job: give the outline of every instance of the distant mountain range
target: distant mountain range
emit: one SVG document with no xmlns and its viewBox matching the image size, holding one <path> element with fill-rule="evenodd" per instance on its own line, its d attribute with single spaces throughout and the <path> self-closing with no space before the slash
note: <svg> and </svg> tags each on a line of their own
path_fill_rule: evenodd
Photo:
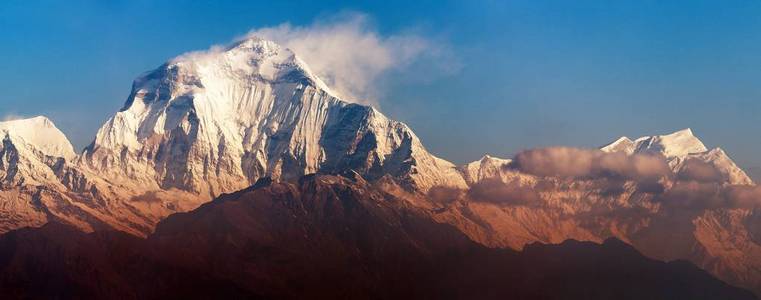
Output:
<svg viewBox="0 0 761 300">
<path fill-rule="evenodd" d="M 180 269 L 192 265 L 192 280 L 227 287 L 242 294 L 300 297 L 287 289 L 287 282 L 317 284 L 318 274 L 330 269 L 330 264 L 300 271 L 310 258 L 309 245 L 326 247 L 326 263 L 346 263 L 341 256 L 366 264 L 369 274 L 333 274 L 355 278 L 358 290 L 341 290 L 347 296 L 388 289 L 388 296 L 421 290 L 385 281 L 399 275 L 432 272 L 437 265 L 449 272 L 468 270 L 473 276 L 508 275 L 497 266 L 535 273 L 517 258 L 573 248 L 569 254 L 626 251 L 627 263 L 621 269 L 604 269 L 613 287 L 623 279 L 611 274 L 632 271 L 635 261 L 649 267 L 635 271 L 657 279 L 660 271 L 709 284 L 682 289 L 642 279 L 643 291 L 665 296 L 666 290 L 694 296 L 702 288 L 744 296 L 679 263 L 659 263 L 644 258 L 611 237 L 631 245 L 646 256 L 663 261 L 687 260 L 722 280 L 761 293 L 761 218 L 755 204 L 761 200 L 761 191 L 721 148 L 709 149 L 689 129 L 632 140 L 624 136 L 598 150 L 560 147 L 528 150 L 506 160 L 488 156 L 460 167 L 430 153 L 407 125 L 387 118 L 376 109 L 343 101 L 291 51 L 267 40 L 250 38 L 221 49 L 184 54 L 135 79 L 127 101 L 99 130 L 93 142 L 80 155 L 47 117 L 0 122 L 0 232 L 9 232 L 0 240 L 0 248 L 20 250 L 19 237 L 31 248 L 37 243 L 61 243 L 63 255 L 87 256 L 77 245 L 67 244 L 52 235 L 70 236 L 75 242 L 98 244 L 92 251 L 100 251 L 82 262 L 100 272 L 118 272 L 116 269 L 100 269 L 112 264 L 132 264 L 122 258 L 106 257 L 107 247 L 159 248 L 133 254 L 157 262 L 166 274 L 166 288 L 174 286 Z M 25 270 L 24 260 L 55 264 L 42 257 L 53 253 L 0 251 L 3 284 L 24 294 L 26 284 L 36 283 L 43 269 Z M 59 285 L 85 284 L 76 288 L 86 296 L 125 288 L 125 296 L 138 285 L 154 292 L 169 292 L 138 279 L 136 274 L 106 276 L 115 289 L 96 290 L 63 266 Z M 261 284 L 251 286 L 225 276 L 232 268 L 218 270 L 219 274 L 199 275 L 209 271 L 209 264 L 253 264 L 242 279 L 262 278 Z M 444 244 L 457 255 L 455 258 L 476 261 L 494 258 L 499 263 L 487 270 L 449 264 L 449 260 L 438 256 Z M 317 205 L 301 196 L 304 187 L 329 190 L 330 200 L 320 206 L 293 211 L 289 205 Z M 563 281 L 583 265 L 553 265 L 543 254 L 528 259 L 531 264 L 558 271 Z M 532 284 L 550 284 L 541 276 L 530 279 L 525 288 L 509 285 L 503 291 L 539 295 Z M 288 264 L 282 275 L 275 276 L 278 265 L 242 255 L 248 250 L 268 259 L 282 258 Z M 415 234 L 436 227 L 436 234 L 448 235 L 434 242 Z M 352 204 L 368 211 L 361 215 L 370 218 L 365 224 L 359 215 L 343 215 Z M 254 206 L 236 207 L 225 199 L 254 197 L 251 201 L 239 201 Z M 380 262 L 387 259 L 411 269 L 385 269 Z M 537 242 L 558 244 L 570 239 L 604 244 L 564 243 L 557 246 L 538 246 Z M 402 216 L 414 212 L 413 222 L 426 228 L 409 228 Z M 440 285 L 444 279 L 425 274 L 423 284 Z M 397 256 L 405 253 L 428 261 L 419 265 Z M 390 243 L 377 253 L 357 246 Z M 460 292 L 471 292 L 485 282 L 469 282 Z M 164 258 L 166 250 L 174 254 L 186 243 L 190 252 Z M 208 261 L 218 250 L 230 261 Z M 309 287 L 331 296 L 342 296 L 320 286 Z M 13 281 L 13 274 L 29 274 L 27 281 Z M 359 272 L 349 264 L 333 272 Z M 315 227 L 317 236 L 296 230 Z M 579 277 L 580 284 L 593 284 L 591 278 Z M 339 205 L 339 212 L 324 206 Z M 22 265 L 2 264 L 3 259 Z"/>
</svg>

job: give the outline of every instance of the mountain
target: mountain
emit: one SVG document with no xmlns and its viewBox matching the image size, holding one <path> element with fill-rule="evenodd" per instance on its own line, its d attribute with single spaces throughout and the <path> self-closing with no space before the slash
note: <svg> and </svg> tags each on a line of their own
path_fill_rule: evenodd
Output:
<svg viewBox="0 0 761 300">
<path fill-rule="evenodd" d="M 66 158 L 70 159 L 76 156 L 73 147 L 63 133 L 54 125 L 52 121 L 42 115 L 37 117 L 26 119 L 22 119 L 0 122 L 0 134 L 3 134 L 4 139 L 8 139 L 26 146 L 36 147 L 39 152 L 49 156 Z"/>
<path fill-rule="evenodd" d="M 87 234 L 68 226 L 52 223 L 40 228 L 13 231 L 0 237 L 0 292 L 8 298 L 98 298 L 102 299 L 213 298 L 390 298 L 500 299 L 508 297 L 546 299 L 755 299 L 751 293 L 725 284 L 692 265 L 682 261 L 666 263 L 646 258 L 631 247 L 613 238 L 601 244 L 571 241 L 556 245 L 531 244 L 522 251 L 493 249 L 474 243 L 453 227 L 431 221 L 426 212 L 384 192 L 354 173 L 349 178 L 333 176 L 307 176 L 288 183 L 276 183 L 264 178 L 251 188 L 222 196 L 191 212 L 176 214 L 161 222 L 154 233 L 145 240 L 111 230 Z"/>
<path fill-rule="evenodd" d="M 43 116 L 34 118 L 0 122 L 0 135 L 2 142 L 0 149 L 0 232 L 27 226 L 40 226 L 52 220 L 69 223 L 92 230 L 93 226 L 99 226 L 103 224 L 93 218 L 87 205 L 71 194 L 59 176 L 67 161 L 76 157 L 73 147 L 61 131 L 48 119 Z"/>
<path fill-rule="evenodd" d="M 683 157 L 693 153 L 700 153 L 708 150 L 704 144 L 694 135 L 691 129 L 687 128 L 670 134 L 664 135 L 647 136 L 639 138 L 633 141 L 626 137 L 622 137 L 612 143 L 601 148 L 601 150 L 608 152 L 621 151 L 629 154 L 648 151 L 661 153 L 668 158 L 677 157 Z"/>
<path fill-rule="evenodd" d="M 627 137 L 623 136 L 613 142 L 601 147 L 600 150 L 607 153 L 614 153 L 619 152 L 627 155 L 644 154 L 659 154 L 664 156 L 667 163 L 674 173 L 678 173 L 683 169 L 688 161 L 695 159 L 706 163 L 716 168 L 720 173 L 721 181 L 736 185 L 754 185 L 753 180 L 720 148 L 708 149 L 693 133 L 691 129 L 687 128 L 670 134 L 662 135 L 645 136 L 632 140 Z M 496 177 L 508 176 L 512 173 L 504 170 L 513 160 L 497 158 L 487 155 L 481 159 L 464 165 L 460 167 L 462 173 L 467 182 L 471 185 L 485 179 Z"/>
<path fill-rule="evenodd" d="M 38 131 L 23 122 L 53 126 L 48 120 L 40 118 L 13 122 L 7 125 L 23 146 L 36 149 L 17 155 L 35 165 L 18 171 L 12 184 L 14 189 L 35 186 L 56 187 L 50 191 L 53 198 L 64 199 L 65 207 L 51 209 L 48 214 L 65 215 L 67 222 L 87 231 L 105 225 L 137 235 L 147 235 L 160 220 L 173 213 L 191 210 L 222 193 L 240 190 L 265 177 L 281 180 L 291 180 L 310 173 L 339 173 L 352 169 L 371 180 L 390 175 L 408 191 L 423 191 L 441 185 L 465 188 L 466 185 L 456 166 L 429 153 L 407 125 L 390 119 L 372 107 L 349 103 L 338 98 L 293 52 L 270 41 L 250 38 L 221 49 L 182 55 L 136 79 L 125 105 L 100 128 L 94 140 L 80 155 L 76 155 L 63 135 L 53 127 Z M 6 222 L 0 226 L 4 231 L 26 225 L 41 225 L 46 219 L 40 216 L 23 216 L 18 219 L 37 219 L 32 223 Z M 33 207 L 34 191 L 5 197 L 23 198 L 24 206 Z M 6 209 L 12 214 L 19 210 L 17 205 Z M 48 157 L 62 158 L 53 163 Z"/>
<path fill-rule="evenodd" d="M 5 186 L 19 185 L 24 183 L 35 185 L 48 184 L 56 181 L 50 165 L 55 164 L 57 159 L 70 159 L 76 156 L 72 146 L 65 136 L 51 121 L 44 117 L 37 117 L 28 119 L 0 122 L 0 137 L 2 137 L 2 146 L 1 150 L 2 158 L 0 169 L 0 181 Z"/>
<path fill-rule="evenodd" d="M 714 166 L 720 171 L 723 178 L 729 184 L 750 185 L 754 183 L 747 174 L 735 164 L 723 150 L 719 148 L 708 150 L 704 144 L 695 136 L 690 128 L 665 135 L 658 135 L 641 137 L 633 141 L 626 137 L 622 137 L 612 143 L 602 147 L 601 150 L 607 152 L 623 152 L 628 154 L 643 153 L 659 153 L 665 156 L 671 167 L 677 172 L 683 168 L 686 161 L 692 159 L 696 159 L 710 164 Z"/>
<path fill-rule="evenodd" d="M 86 187 L 73 187 L 88 198 L 97 198 L 96 208 L 106 216 L 115 216 L 114 227 L 141 235 L 149 234 L 157 222 L 173 213 L 190 210 L 220 194 L 245 188 L 264 176 L 280 180 L 291 180 L 310 173 L 337 173 L 353 169 L 372 181 L 388 174 L 407 189 L 424 191 L 438 185 L 465 187 L 464 181 L 454 165 L 429 153 L 414 133 L 405 124 L 389 119 L 372 107 L 349 103 L 338 98 L 293 52 L 270 41 L 250 38 L 221 49 L 182 55 L 136 79 L 125 105 L 101 127 L 94 140 L 72 164 L 66 176 Z"/>
<path fill-rule="evenodd" d="M 496 177 L 500 177 L 504 174 L 503 169 L 512 162 L 510 159 L 504 159 L 493 157 L 489 155 L 485 155 L 479 160 L 464 165 L 459 168 L 466 182 L 471 185 L 483 180 Z"/>
<path fill-rule="evenodd" d="M 472 239 L 487 246 L 519 249 L 534 242 L 559 243 L 568 239 L 601 242 L 610 237 L 615 237 L 630 244 L 647 256 L 662 260 L 687 259 L 727 282 L 761 292 L 761 246 L 758 242 L 760 216 L 757 207 L 731 204 L 741 200 L 729 197 L 735 193 L 747 192 L 745 201 L 759 201 L 761 195 L 744 172 L 719 148 L 709 149 L 687 128 L 671 134 L 642 137 L 635 140 L 623 137 L 600 149 L 568 152 L 572 162 L 596 159 L 615 167 L 602 173 L 569 178 L 539 175 L 524 171 L 512 160 L 487 157 L 462 167 L 471 187 L 457 194 L 435 209 L 434 219 L 458 227 Z M 609 173 L 648 157 L 662 157 L 670 171 L 657 181 Z M 548 155 L 539 157 L 542 162 L 552 159 L 563 161 L 564 157 Z"/>
<path fill-rule="evenodd" d="M 330 90 L 293 52 L 270 41 L 251 38 L 221 50 L 183 55 L 138 78 L 123 109 L 112 117 L 99 131 L 92 145 L 86 149 L 82 159 L 87 166 L 114 181 L 135 183 L 132 189 L 155 190 L 179 189 L 208 197 L 245 188 L 263 176 L 286 180 L 317 172 L 333 172 L 352 169 L 371 179 L 390 174 L 416 189 L 425 190 L 435 185 L 465 186 L 455 166 L 428 153 L 418 138 L 405 124 L 388 119 L 372 107 L 348 103 L 336 97 Z"/>
</svg>

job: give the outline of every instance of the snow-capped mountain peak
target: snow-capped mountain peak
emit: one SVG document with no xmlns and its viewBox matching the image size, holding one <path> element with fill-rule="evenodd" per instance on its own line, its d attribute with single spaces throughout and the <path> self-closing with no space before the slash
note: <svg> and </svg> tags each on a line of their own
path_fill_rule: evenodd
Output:
<svg viewBox="0 0 761 300">
<path fill-rule="evenodd" d="M 118 112 L 99 130 L 95 140 L 83 155 L 83 162 L 97 174 L 104 174 L 114 182 L 130 182 L 141 188 L 164 190 L 174 188 L 209 196 L 244 188 L 264 176 L 280 179 L 289 179 L 316 172 L 338 172 L 352 169 L 369 178 L 390 174 L 422 190 L 438 184 L 465 186 L 464 181 L 454 165 L 429 154 L 417 137 L 405 124 L 389 119 L 371 107 L 348 103 L 337 97 L 292 51 L 273 42 L 257 38 L 249 38 L 225 47 L 181 55 L 136 79 L 124 108 Z"/>
<path fill-rule="evenodd" d="M 72 145 L 66 137 L 55 125 L 52 121 L 42 115 L 37 117 L 0 122 L 0 135 L 4 138 L 8 138 L 16 142 L 20 142 L 32 147 L 46 155 L 56 157 L 60 157 L 68 159 L 74 158 L 76 154 Z"/>
<path fill-rule="evenodd" d="M 309 67 L 290 49 L 282 47 L 275 42 L 255 37 L 249 37 L 226 47 L 215 47 L 206 51 L 192 52 L 178 56 L 167 63 L 168 68 L 179 68 L 185 71 L 195 73 L 203 78 L 209 79 L 219 76 L 236 76 L 247 79 L 251 79 L 272 82 L 284 82 L 301 83 L 313 85 L 335 96 L 325 83 L 313 73 Z"/>
<path fill-rule="evenodd" d="M 644 136 L 632 141 L 632 140 L 626 137 L 622 137 L 611 143 L 600 148 L 604 152 L 623 152 L 628 154 L 641 153 L 658 153 L 663 155 L 668 162 L 670 167 L 676 172 L 681 169 L 688 160 L 695 159 L 712 164 L 723 176 L 727 183 L 748 185 L 753 183 L 749 176 L 733 162 L 725 152 L 721 148 L 708 149 L 701 140 L 696 137 L 691 129 L 687 128 L 673 133 L 664 135 Z"/>
<path fill-rule="evenodd" d="M 54 173 L 54 166 L 67 161 L 73 160 L 76 156 L 72 146 L 63 133 L 46 117 L 40 116 L 38 117 L 0 122 L 0 202 L 7 207 L 14 207 L 18 210 L 27 203 L 23 200 L 19 200 L 20 196 L 10 199 L 3 199 L 3 194 L 8 194 L 10 189 L 33 186 L 44 186 L 50 189 L 57 188 L 60 184 Z M 1 228 L 8 224 L 0 224 Z M 18 214 L 24 214 L 20 210 Z M 24 204 L 18 206 L 19 202 Z"/>
<path fill-rule="evenodd" d="M 611 143 L 600 148 L 604 152 L 624 152 L 629 154 L 636 153 L 659 153 L 668 158 L 685 156 L 689 154 L 709 151 L 706 147 L 693 133 L 691 129 L 687 128 L 670 134 L 662 135 L 646 136 L 633 140 L 623 136 Z"/>
<path fill-rule="evenodd" d="M 709 151 L 704 144 L 696 137 L 694 135 L 691 129 L 687 128 L 670 134 L 647 137 L 644 137 L 636 140 L 637 147 L 635 151 L 641 152 L 648 151 L 660 152 L 667 157 L 675 157 L 684 156 L 693 153 L 699 153 Z"/>
<path fill-rule="evenodd" d="M 480 159 L 464 165 L 459 168 L 465 179 L 469 184 L 473 184 L 485 179 L 498 178 L 502 177 L 504 175 L 505 167 L 513 160 L 499 158 L 486 154 Z"/>
</svg>

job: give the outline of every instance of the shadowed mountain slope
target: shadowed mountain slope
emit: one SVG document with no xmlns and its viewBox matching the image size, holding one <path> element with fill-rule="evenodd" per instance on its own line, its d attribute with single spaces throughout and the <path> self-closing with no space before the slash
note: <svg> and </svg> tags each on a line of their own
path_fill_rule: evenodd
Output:
<svg viewBox="0 0 761 300">
<path fill-rule="evenodd" d="M 0 291 L 11 298 L 157 298 L 174 297 L 197 298 L 405 298 L 422 297 L 427 298 L 620 299 L 755 299 L 749 292 L 729 286 L 686 262 L 661 262 L 646 258 L 629 246 L 615 239 L 606 240 L 603 244 L 569 241 L 556 245 L 530 244 L 522 252 L 487 248 L 473 242 L 452 226 L 433 222 L 425 212 L 375 188 L 356 175 L 345 177 L 321 175 L 303 177 L 295 183 L 273 183 L 264 179 L 246 190 L 222 196 L 190 212 L 175 214 L 159 224 L 155 233 L 144 239 L 113 231 L 84 233 L 68 226 L 52 223 L 36 229 L 20 229 L 0 236 Z"/>
</svg>

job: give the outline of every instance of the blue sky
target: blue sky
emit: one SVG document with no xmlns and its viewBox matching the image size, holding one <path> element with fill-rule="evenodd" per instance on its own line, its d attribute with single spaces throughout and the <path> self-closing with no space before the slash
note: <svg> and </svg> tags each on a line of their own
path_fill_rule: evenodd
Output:
<svg viewBox="0 0 761 300">
<path fill-rule="evenodd" d="M 79 148 L 85 146 L 108 116 L 120 108 L 128 95 L 132 79 L 181 53 L 226 43 L 254 29 L 287 23 L 307 28 L 349 12 L 366 16 L 370 30 L 380 36 L 415 35 L 433 42 L 431 50 L 442 48 L 447 56 L 417 60 L 402 69 L 386 71 L 376 79 L 377 102 L 383 112 L 410 125 L 432 152 L 458 163 L 477 159 L 485 153 L 507 157 L 522 149 L 552 145 L 596 147 L 621 135 L 634 136 L 664 133 L 690 127 L 709 147 L 721 146 L 743 167 L 757 173 L 761 164 L 761 50 L 761 1 L 381 1 L 346 5 L 343 1 L 264 2 L 216 1 L 11 1 L 0 3 L 0 117 L 44 115 L 51 117 Z M 441 59 L 455 68 L 441 68 Z"/>
</svg>

